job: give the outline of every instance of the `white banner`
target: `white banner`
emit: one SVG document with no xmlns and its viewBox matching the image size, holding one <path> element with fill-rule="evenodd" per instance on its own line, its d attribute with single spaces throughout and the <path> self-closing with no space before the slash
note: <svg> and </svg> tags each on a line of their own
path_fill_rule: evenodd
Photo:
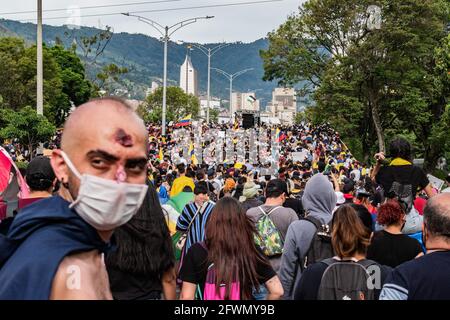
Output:
<svg viewBox="0 0 450 320">
<path fill-rule="evenodd" d="M 439 191 L 440 191 L 443 185 L 444 185 L 444 181 L 430 174 L 427 174 L 427 176 L 430 182 L 431 186 Z"/>
</svg>

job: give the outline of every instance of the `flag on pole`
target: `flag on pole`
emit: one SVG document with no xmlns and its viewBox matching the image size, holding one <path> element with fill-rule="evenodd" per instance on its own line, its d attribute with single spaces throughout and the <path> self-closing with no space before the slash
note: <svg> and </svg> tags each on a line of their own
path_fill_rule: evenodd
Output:
<svg viewBox="0 0 450 320">
<path fill-rule="evenodd" d="M 197 165 L 198 164 L 198 160 L 197 160 L 194 150 L 194 146 L 192 142 L 191 140 L 188 152 L 189 157 L 190 155 L 191 161 L 194 165 Z"/>
<path fill-rule="evenodd" d="M 236 115 L 233 127 L 233 130 L 238 130 L 239 128 L 239 121 L 237 117 Z"/>
<path fill-rule="evenodd" d="M 248 102 L 253 103 L 257 100 L 256 97 L 255 97 L 251 95 L 250 94 L 247 98 L 247 100 Z"/>
<path fill-rule="evenodd" d="M 276 130 L 276 141 L 279 142 L 284 141 L 282 140 L 286 139 L 286 134 L 278 128 Z"/>
<path fill-rule="evenodd" d="M 176 124 L 175 123 L 175 127 L 183 127 L 191 124 L 192 118 L 190 113 L 189 115 L 183 118 Z"/>
<path fill-rule="evenodd" d="M 194 153 L 194 149 L 192 141 L 191 140 L 188 151 L 189 156 L 193 157 L 192 156 Z"/>
</svg>

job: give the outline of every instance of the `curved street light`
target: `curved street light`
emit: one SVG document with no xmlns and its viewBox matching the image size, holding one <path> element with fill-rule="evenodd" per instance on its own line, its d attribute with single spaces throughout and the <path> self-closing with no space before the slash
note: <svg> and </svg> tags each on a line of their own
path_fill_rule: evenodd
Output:
<svg viewBox="0 0 450 320">
<path fill-rule="evenodd" d="M 208 48 L 202 45 L 198 44 L 189 44 L 192 46 L 198 49 L 208 57 L 208 67 L 207 88 L 207 122 L 209 125 L 210 104 L 211 97 L 210 93 L 210 89 L 211 61 L 211 57 L 220 50 L 230 45 L 231 44 L 226 44 L 224 43 L 212 48 Z"/>
<path fill-rule="evenodd" d="M 155 21 L 151 19 L 136 15 L 128 13 L 122 13 L 123 15 L 131 17 L 137 17 L 139 21 L 143 22 L 151 26 L 158 31 L 161 35 L 164 42 L 164 60 L 163 83 L 163 95 L 162 118 L 162 135 L 165 136 L 166 132 L 166 114 L 167 92 L 167 64 L 168 46 L 168 42 L 173 34 L 178 30 L 186 26 L 194 23 L 201 19 L 210 19 L 215 17 L 211 16 L 198 17 L 187 19 L 177 23 L 171 26 L 163 26 Z"/>
<path fill-rule="evenodd" d="M 230 120 L 232 124 L 233 122 L 233 114 L 232 95 L 232 90 L 233 80 L 239 76 L 249 71 L 253 70 L 253 68 L 248 68 L 237 72 L 233 74 L 228 73 L 220 69 L 216 68 L 212 68 L 212 69 L 221 74 L 225 76 L 230 82 Z"/>
</svg>

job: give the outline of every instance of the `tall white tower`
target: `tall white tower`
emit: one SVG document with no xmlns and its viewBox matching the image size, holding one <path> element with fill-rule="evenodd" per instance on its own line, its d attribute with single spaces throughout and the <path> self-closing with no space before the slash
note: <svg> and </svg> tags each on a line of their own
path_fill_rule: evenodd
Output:
<svg viewBox="0 0 450 320">
<path fill-rule="evenodd" d="M 188 53 L 184 62 L 180 68 L 180 86 L 183 90 L 185 93 L 192 94 L 196 96 L 198 96 L 198 85 L 197 72 L 193 66 L 189 53 Z"/>
</svg>

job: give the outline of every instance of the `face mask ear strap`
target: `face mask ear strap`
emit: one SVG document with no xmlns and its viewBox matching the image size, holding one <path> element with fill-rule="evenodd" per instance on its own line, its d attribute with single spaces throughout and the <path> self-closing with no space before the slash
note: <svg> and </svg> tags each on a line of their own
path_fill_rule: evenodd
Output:
<svg viewBox="0 0 450 320">
<path fill-rule="evenodd" d="M 61 155 L 63 158 L 66 164 L 75 176 L 80 180 L 81 180 L 81 175 L 77 169 L 75 167 L 65 152 L 61 150 Z"/>
</svg>

